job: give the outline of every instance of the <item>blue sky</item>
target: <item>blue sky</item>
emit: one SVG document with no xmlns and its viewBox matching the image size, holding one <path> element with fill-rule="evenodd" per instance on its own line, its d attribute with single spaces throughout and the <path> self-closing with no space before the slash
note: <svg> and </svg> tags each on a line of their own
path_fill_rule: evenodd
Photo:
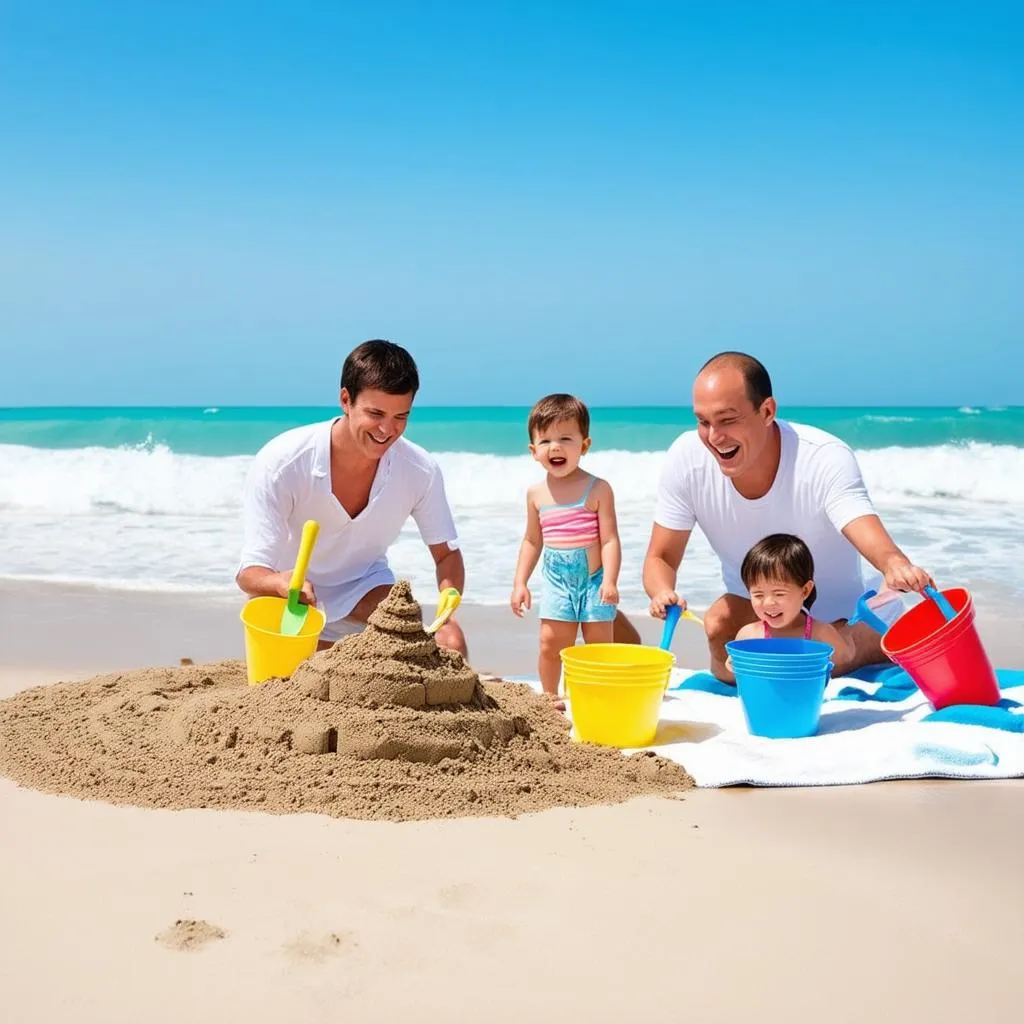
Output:
<svg viewBox="0 0 1024 1024">
<path fill-rule="evenodd" d="M 408 346 L 422 367 L 424 403 L 524 403 L 550 390 L 573 390 L 594 404 L 687 403 L 693 371 L 713 352 L 738 347 L 764 359 L 787 403 L 1019 404 L 1024 373 L 1024 16 L 1018 3 L 555 2 L 400 3 L 0 2 L 0 404 L 331 404 L 344 354 L 364 337 L 387 336 Z"/>
</svg>

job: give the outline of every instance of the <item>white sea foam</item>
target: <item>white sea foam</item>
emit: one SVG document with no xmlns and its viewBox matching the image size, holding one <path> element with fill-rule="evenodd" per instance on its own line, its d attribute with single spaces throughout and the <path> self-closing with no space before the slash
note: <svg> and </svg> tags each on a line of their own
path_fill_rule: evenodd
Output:
<svg viewBox="0 0 1024 1024">
<path fill-rule="evenodd" d="M 250 458 L 179 455 L 158 444 L 129 449 L 92 448 L 58 451 L 0 444 L 0 577 L 88 581 L 141 589 L 231 590 L 240 539 L 240 494 Z M 1024 540 L 1024 448 L 980 444 L 877 449 L 858 452 L 864 476 L 883 518 L 898 542 L 943 581 L 996 581 L 1024 594 L 1024 571 L 1017 554 Z M 506 601 L 523 526 L 524 491 L 539 471 L 530 457 L 439 453 L 469 569 L 467 600 L 498 604 Z M 588 456 L 587 468 L 609 479 L 615 488 L 624 553 L 621 587 L 624 607 L 631 610 L 645 605 L 639 579 L 663 453 L 611 451 Z M 702 537 L 696 535 L 686 556 L 683 588 L 694 605 L 706 605 L 719 591 L 718 565 Z M 410 522 L 392 552 L 392 565 L 425 591 L 432 586 L 431 562 Z"/>
</svg>

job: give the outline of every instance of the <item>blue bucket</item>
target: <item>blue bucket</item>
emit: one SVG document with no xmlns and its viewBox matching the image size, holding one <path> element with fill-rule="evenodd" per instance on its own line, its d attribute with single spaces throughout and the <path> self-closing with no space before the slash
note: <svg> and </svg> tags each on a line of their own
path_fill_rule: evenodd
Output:
<svg viewBox="0 0 1024 1024">
<path fill-rule="evenodd" d="M 770 738 L 804 738 L 816 734 L 819 725 L 823 696 L 831 671 L 830 663 L 814 676 L 771 676 L 754 673 L 736 673 L 737 688 L 750 734 Z"/>
</svg>

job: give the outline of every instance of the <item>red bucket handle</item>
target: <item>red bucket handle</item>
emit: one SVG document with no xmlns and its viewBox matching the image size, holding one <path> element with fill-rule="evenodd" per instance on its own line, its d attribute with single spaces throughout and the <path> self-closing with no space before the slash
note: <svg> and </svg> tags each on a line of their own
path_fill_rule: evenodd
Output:
<svg viewBox="0 0 1024 1024">
<path fill-rule="evenodd" d="M 951 621 L 955 617 L 956 613 L 949 601 L 941 593 L 931 586 L 926 586 L 924 589 L 925 594 L 934 601 L 947 621 Z"/>
</svg>

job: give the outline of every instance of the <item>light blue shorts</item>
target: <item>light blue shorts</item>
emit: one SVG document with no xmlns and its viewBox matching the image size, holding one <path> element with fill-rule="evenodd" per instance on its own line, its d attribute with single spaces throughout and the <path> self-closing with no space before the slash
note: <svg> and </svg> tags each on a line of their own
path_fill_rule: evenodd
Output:
<svg viewBox="0 0 1024 1024">
<path fill-rule="evenodd" d="M 559 549 L 544 547 L 542 565 L 543 591 L 539 614 L 540 618 L 571 622 L 608 622 L 615 618 L 617 610 L 616 605 L 603 603 L 598 595 L 603 581 L 603 567 L 599 567 L 594 573 L 590 573 L 586 548 Z"/>
</svg>

